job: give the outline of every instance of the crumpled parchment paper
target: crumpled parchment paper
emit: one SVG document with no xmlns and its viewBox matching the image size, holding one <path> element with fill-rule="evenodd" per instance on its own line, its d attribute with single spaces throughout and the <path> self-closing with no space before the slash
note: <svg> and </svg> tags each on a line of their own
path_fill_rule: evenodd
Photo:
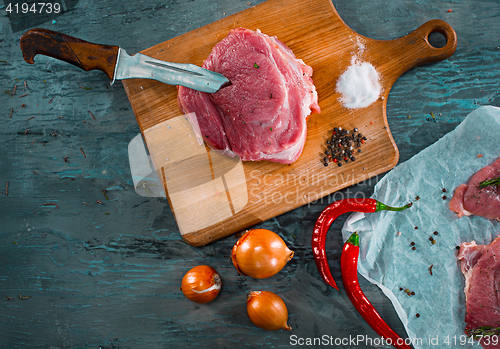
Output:
<svg viewBox="0 0 500 349">
<path fill-rule="evenodd" d="M 477 244 L 489 244 L 500 232 L 500 222 L 474 216 L 458 218 L 449 208 L 449 202 L 457 186 L 468 181 L 474 173 L 492 162 L 500 156 L 500 107 L 485 106 L 474 111 L 454 130 L 404 163 L 397 166 L 385 176 L 376 186 L 372 197 L 388 205 L 401 206 L 409 202 L 415 203 L 410 209 L 402 212 L 383 211 L 369 214 L 354 213 L 347 220 L 342 231 L 344 241 L 356 230 L 360 236 L 360 255 L 358 270 L 366 279 L 377 285 L 392 302 L 415 348 L 482 348 L 476 341 L 473 346 L 464 334 L 465 322 L 465 308 L 464 279 L 457 258 L 457 246 L 466 241 L 475 240 Z M 405 293 L 405 289 L 416 294 L 409 296 Z M 431 244 L 430 237 L 436 240 L 436 244 Z"/>
</svg>

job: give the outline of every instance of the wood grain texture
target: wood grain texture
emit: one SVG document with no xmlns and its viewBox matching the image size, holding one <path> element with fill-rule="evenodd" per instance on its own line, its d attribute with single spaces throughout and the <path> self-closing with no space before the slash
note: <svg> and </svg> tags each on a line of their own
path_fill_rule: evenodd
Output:
<svg viewBox="0 0 500 349">
<path fill-rule="evenodd" d="M 333 275 L 338 282 L 340 292 L 327 288 L 316 269 L 310 245 L 312 228 L 321 210 L 332 201 L 345 197 L 368 197 L 382 174 L 256 225 L 277 232 L 296 255 L 276 277 L 261 280 L 239 277 L 230 260 L 230 251 L 238 235 L 227 237 L 202 247 L 192 247 L 183 241 L 167 200 L 140 196 L 134 189 L 126 146 L 141 132 L 125 92 L 119 83 L 109 87 L 109 79 L 99 71 L 87 73 L 69 64 L 40 55 L 32 66 L 24 62 L 19 46 L 21 31 L 11 32 L 9 23 L 12 17 L 0 15 L 0 83 L 3 91 L 12 91 L 17 84 L 15 95 L 0 92 L 0 146 L 0 348 L 28 348 L 151 349 L 180 348 L 291 348 L 290 334 L 301 338 L 365 336 L 379 338 L 350 304 L 341 284 L 339 257 L 343 242 L 340 231 L 347 215 L 341 217 L 332 225 L 327 240 L 326 249 Z M 390 91 L 386 109 L 389 127 L 400 154 L 399 163 L 404 162 L 449 132 L 477 107 L 485 105 L 500 106 L 500 49 L 498 43 L 500 2 L 487 0 L 453 2 L 442 0 L 333 0 L 336 10 L 347 25 L 362 36 L 380 40 L 401 38 L 429 20 L 439 18 L 450 24 L 457 32 L 458 44 L 455 54 L 443 62 L 413 68 L 397 79 Z M 132 54 L 263 2 L 259 0 L 168 0 L 164 2 L 149 0 L 81 0 L 56 19 L 35 26 L 58 31 L 93 42 L 118 45 Z M 270 290 L 280 295 L 287 305 L 292 332 L 266 332 L 252 325 L 245 312 L 245 293 L 259 289 Z M 183 274 L 199 264 L 209 264 L 219 271 L 223 281 L 222 291 L 214 302 L 202 307 L 186 300 L 179 289 Z M 406 331 L 388 299 L 378 287 L 360 277 L 361 288 L 384 319 L 402 337 Z M 433 292 L 447 292 L 448 285 L 444 285 L 416 297 L 432 297 Z M 25 29 L 32 28 L 34 15 L 26 17 Z M 373 349 L 373 345 L 360 342 L 359 349 Z M 353 345 L 339 345 L 341 349 L 351 349 Z M 32 297 L 21 301 L 19 294 Z M 101 192 L 106 188 L 109 202 Z M 434 315 L 422 313 L 420 319 Z M 436 253 L 450 253 L 439 248 Z M 400 285 L 412 289 L 414 284 Z"/>
<path fill-rule="evenodd" d="M 180 227 L 185 226 L 184 219 L 196 219 L 199 228 L 187 230 L 181 228 L 183 240 L 192 245 L 201 246 L 321 198 L 334 192 L 387 171 L 397 165 L 399 154 L 388 125 L 386 113 L 386 102 L 390 91 L 397 78 L 409 69 L 422 64 L 437 62 L 450 57 L 455 51 L 457 44 L 456 32 L 442 20 L 429 21 L 408 35 L 395 40 L 374 40 L 359 35 L 344 23 L 329 0 L 301 1 L 269 0 L 259 5 L 154 46 L 141 53 L 166 61 L 191 63 L 201 65 L 214 46 L 234 28 L 243 27 L 276 36 L 294 51 L 297 56 L 314 69 L 313 78 L 318 92 L 321 114 L 309 116 L 307 139 L 302 155 L 294 164 L 286 165 L 266 161 L 254 162 L 243 162 L 248 202 L 242 210 L 213 221 L 200 215 L 187 217 L 176 211 L 171 188 L 164 182 L 165 190 Z M 155 81 L 137 80 L 128 80 L 123 83 L 143 135 L 148 129 L 179 116 L 176 88 Z M 336 83 L 341 74 L 350 66 L 353 57 L 371 63 L 379 73 L 382 92 L 376 102 L 365 108 L 347 109 L 339 102 L 340 95 L 336 90 Z M 356 127 L 369 139 L 364 152 L 358 156 L 356 161 L 339 168 L 335 166 L 324 167 L 321 161 L 325 142 L 334 126 L 350 129 Z M 428 40 L 430 33 L 439 32 L 446 38 L 446 45 L 441 48 L 433 47 Z M 204 171 L 205 162 L 194 162 L 190 172 L 196 174 Z M 154 160 L 166 157 L 151 154 L 157 169 L 160 173 L 166 164 Z M 192 197 L 193 208 L 198 205 L 196 197 Z"/>
</svg>

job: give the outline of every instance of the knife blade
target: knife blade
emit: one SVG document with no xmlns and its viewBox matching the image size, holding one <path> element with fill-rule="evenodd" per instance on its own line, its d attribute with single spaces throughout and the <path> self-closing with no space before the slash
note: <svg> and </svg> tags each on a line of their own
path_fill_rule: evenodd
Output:
<svg viewBox="0 0 500 349">
<path fill-rule="evenodd" d="M 192 64 L 168 62 L 156 59 L 140 53 L 131 56 L 123 49 L 117 46 L 103 45 L 89 42 L 61 33 L 47 29 L 35 28 L 24 33 L 20 40 L 20 46 L 23 53 L 23 57 L 26 63 L 34 64 L 34 57 L 38 54 L 49 56 L 69 63 L 86 71 L 97 69 L 102 71 L 112 80 L 111 85 L 115 80 L 128 79 L 153 79 L 171 85 L 178 85 L 213 94 L 222 88 L 230 85 L 230 81 L 223 75 Z"/>
<path fill-rule="evenodd" d="M 121 79 L 144 78 L 157 80 L 170 85 L 180 85 L 204 92 L 211 93 L 217 92 L 221 88 L 229 84 L 229 80 L 221 74 L 213 72 L 192 64 L 185 64 L 168 62 L 155 59 L 143 54 L 138 53 L 132 56 L 128 55 L 124 49 L 119 48 L 117 62 L 115 67 L 115 71 L 112 83 L 117 79 Z"/>
</svg>

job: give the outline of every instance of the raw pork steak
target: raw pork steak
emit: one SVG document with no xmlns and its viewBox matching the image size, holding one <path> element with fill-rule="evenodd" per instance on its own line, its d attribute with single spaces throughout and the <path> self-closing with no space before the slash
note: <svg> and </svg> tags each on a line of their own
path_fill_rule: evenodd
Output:
<svg viewBox="0 0 500 349">
<path fill-rule="evenodd" d="M 469 335 L 470 332 L 480 327 L 491 327 L 496 328 L 500 327 L 500 235 L 489 245 L 478 245 L 473 241 L 469 243 L 465 242 L 461 244 L 458 257 L 461 262 L 461 269 L 465 279 L 466 311 L 465 321 L 467 325 L 464 332 Z M 486 337 L 480 342 L 483 347 L 489 349 L 500 349 L 500 333 L 495 341 L 499 345 L 487 345 Z"/>
<path fill-rule="evenodd" d="M 306 119 L 311 112 L 320 112 L 316 90 L 312 80 L 312 68 L 296 57 L 290 49 L 275 37 L 271 37 L 260 32 L 241 28 L 231 30 L 227 37 L 217 44 L 203 64 L 204 68 L 223 74 L 232 84 L 212 94 L 197 91 L 180 86 L 178 93 L 178 104 L 182 112 L 187 113 L 195 112 L 203 138 L 211 148 L 229 156 L 239 155 L 242 160 L 266 160 L 283 163 L 292 163 L 300 156 L 305 142 L 307 128 Z"/>
<path fill-rule="evenodd" d="M 488 186 L 484 188 L 479 188 L 478 184 L 483 181 L 500 177 L 500 157 L 494 163 L 479 170 L 471 179 L 468 184 L 462 184 L 456 189 L 453 197 L 450 202 L 450 209 L 458 213 L 458 217 L 465 215 L 476 215 L 485 217 L 489 219 L 496 219 L 500 220 L 500 186 Z"/>
</svg>

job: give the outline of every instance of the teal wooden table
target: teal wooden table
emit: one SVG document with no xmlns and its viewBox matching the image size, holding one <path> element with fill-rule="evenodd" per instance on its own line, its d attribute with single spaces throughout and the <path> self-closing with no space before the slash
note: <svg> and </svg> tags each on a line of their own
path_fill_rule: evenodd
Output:
<svg viewBox="0 0 500 349">
<path fill-rule="evenodd" d="M 231 236 L 200 248 L 189 246 L 183 242 L 166 199 L 142 197 L 134 190 L 128 159 L 128 144 L 140 131 L 121 83 L 110 86 L 106 76 L 99 72 L 85 73 L 69 64 L 39 55 L 34 66 L 24 63 L 19 46 L 20 36 L 28 29 L 39 27 L 55 30 L 93 42 L 119 45 L 131 54 L 262 2 L 253 0 L 125 1 L 66 0 L 60 2 L 60 14 L 8 13 L 9 2 L 0 3 L 0 82 L 3 91 L 0 98 L 0 348 L 168 348 L 297 347 L 295 340 L 319 337 L 346 338 L 359 336 L 378 337 L 354 309 L 342 287 L 339 292 L 325 285 L 316 269 L 310 246 L 312 227 L 321 210 L 334 199 L 330 196 L 258 225 L 280 234 L 296 255 L 283 271 L 270 279 L 258 280 L 239 276 L 230 261 L 230 251 L 237 237 Z M 400 162 L 405 161 L 449 132 L 473 110 L 482 105 L 500 106 L 500 1 L 333 0 L 336 9 L 347 24 L 360 34 L 377 39 L 393 39 L 405 35 L 430 19 L 438 18 L 447 21 L 458 33 L 458 48 L 450 59 L 410 70 L 397 80 L 387 100 L 387 112 L 390 128 L 400 151 Z M 266 332 L 254 326 L 247 318 L 245 303 L 247 292 L 259 289 L 279 293 L 288 305 L 291 332 Z M 184 272 L 198 264 L 209 264 L 217 269 L 223 279 L 223 290 L 214 302 L 199 306 L 185 299 L 179 289 Z M 402 325 L 390 303 L 378 288 L 361 278 L 361 286 L 383 317 L 400 334 L 406 336 Z M 341 283 L 338 257 L 343 243 L 339 231 L 346 217 L 342 216 L 333 226 L 328 238 L 327 251 L 334 277 Z M 363 194 L 369 197 L 379 177 L 341 191 L 343 195 Z M 373 347 L 362 343 L 355 348 Z M 350 343 L 341 348 L 354 348 Z"/>
</svg>

